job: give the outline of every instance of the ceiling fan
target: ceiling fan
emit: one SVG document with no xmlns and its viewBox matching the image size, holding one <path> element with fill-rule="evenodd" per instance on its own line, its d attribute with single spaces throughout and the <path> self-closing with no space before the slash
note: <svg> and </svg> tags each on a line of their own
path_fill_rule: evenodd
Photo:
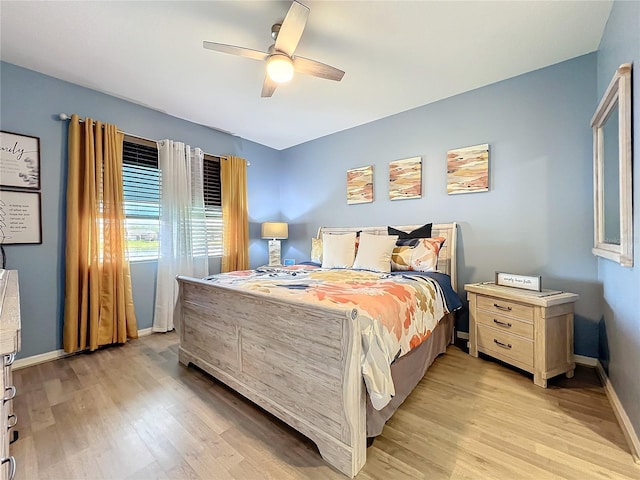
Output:
<svg viewBox="0 0 640 480">
<path fill-rule="evenodd" d="M 309 13 L 309 8 L 294 0 L 282 23 L 277 23 L 272 26 L 271 35 L 275 42 L 266 52 L 241 47 L 206 41 L 203 42 L 203 48 L 267 62 L 267 70 L 261 94 L 262 97 L 271 97 L 280 83 L 284 83 L 290 80 L 295 72 L 340 82 L 345 72 L 336 68 L 314 60 L 294 55 L 295 50 L 299 42 L 305 27 Z"/>
</svg>

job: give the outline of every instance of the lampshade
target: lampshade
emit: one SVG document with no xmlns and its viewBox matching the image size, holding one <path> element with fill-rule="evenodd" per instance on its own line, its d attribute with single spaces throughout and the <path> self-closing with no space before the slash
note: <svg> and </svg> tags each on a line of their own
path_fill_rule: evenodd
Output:
<svg viewBox="0 0 640 480">
<path fill-rule="evenodd" d="M 293 64 L 290 58 L 285 55 L 278 54 L 270 56 L 267 62 L 267 74 L 274 82 L 281 83 L 287 82 L 291 80 L 293 76 L 294 70 Z"/>
<path fill-rule="evenodd" d="M 262 224 L 262 239 L 288 239 L 288 224 L 284 222 L 266 222 Z"/>
</svg>

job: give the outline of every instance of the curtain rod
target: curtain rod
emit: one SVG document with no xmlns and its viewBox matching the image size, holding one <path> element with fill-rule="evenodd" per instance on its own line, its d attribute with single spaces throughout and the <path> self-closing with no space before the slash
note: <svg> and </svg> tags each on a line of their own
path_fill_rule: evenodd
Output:
<svg viewBox="0 0 640 480">
<path fill-rule="evenodd" d="M 157 143 L 157 140 L 150 139 L 136 135 L 125 132 L 118 129 L 118 132 L 128 136 L 143 140 L 148 142 Z M 71 116 L 63 112 L 58 115 L 59 120 L 66 121 L 71 119 Z M 220 155 L 216 155 L 205 152 L 203 152 L 204 155 L 208 155 L 213 157 L 217 157 L 221 159 L 227 160 L 229 156 Z M 79 122 L 84 124 L 85 120 L 80 117 Z M 251 163 L 248 161 L 246 161 L 247 166 L 251 166 Z M 95 120 L 94 123 L 95 125 Z"/>
</svg>

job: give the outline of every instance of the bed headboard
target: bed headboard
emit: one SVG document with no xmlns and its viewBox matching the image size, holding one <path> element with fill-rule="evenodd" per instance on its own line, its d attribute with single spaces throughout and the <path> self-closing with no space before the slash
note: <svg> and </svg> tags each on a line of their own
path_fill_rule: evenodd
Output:
<svg viewBox="0 0 640 480">
<path fill-rule="evenodd" d="M 453 222 L 444 224 L 432 224 L 432 237 L 444 237 L 445 241 L 439 253 L 437 270 L 450 275 L 453 289 L 457 292 L 457 271 L 456 267 L 457 229 L 457 223 Z M 379 235 L 388 235 L 388 226 L 380 227 L 320 227 L 318 231 L 318 238 L 322 238 L 322 233 L 337 234 L 362 231 L 364 233 Z M 396 229 L 409 232 L 423 226 L 421 225 L 413 225 L 391 226 Z"/>
</svg>

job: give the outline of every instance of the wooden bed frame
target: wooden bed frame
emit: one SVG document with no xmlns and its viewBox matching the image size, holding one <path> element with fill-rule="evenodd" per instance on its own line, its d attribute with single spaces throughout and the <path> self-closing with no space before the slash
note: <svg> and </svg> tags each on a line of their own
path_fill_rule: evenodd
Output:
<svg viewBox="0 0 640 480">
<path fill-rule="evenodd" d="M 180 333 L 179 361 L 185 365 L 194 364 L 288 424 L 315 442 L 323 459 L 338 470 L 351 477 L 357 474 L 366 461 L 366 393 L 360 367 L 361 341 L 357 326 L 358 312 L 356 308 L 342 311 L 278 299 L 262 293 L 239 291 L 197 279 L 178 276 L 180 290 L 174 321 Z M 439 256 L 438 270 L 451 275 L 453 289 L 457 286 L 455 262 L 457 224 L 433 224 L 433 235 L 447 238 Z M 357 231 L 387 235 L 386 227 L 321 228 L 319 234 Z M 398 226 L 400 230 L 410 231 L 420 226 Z"/>
</svg>

